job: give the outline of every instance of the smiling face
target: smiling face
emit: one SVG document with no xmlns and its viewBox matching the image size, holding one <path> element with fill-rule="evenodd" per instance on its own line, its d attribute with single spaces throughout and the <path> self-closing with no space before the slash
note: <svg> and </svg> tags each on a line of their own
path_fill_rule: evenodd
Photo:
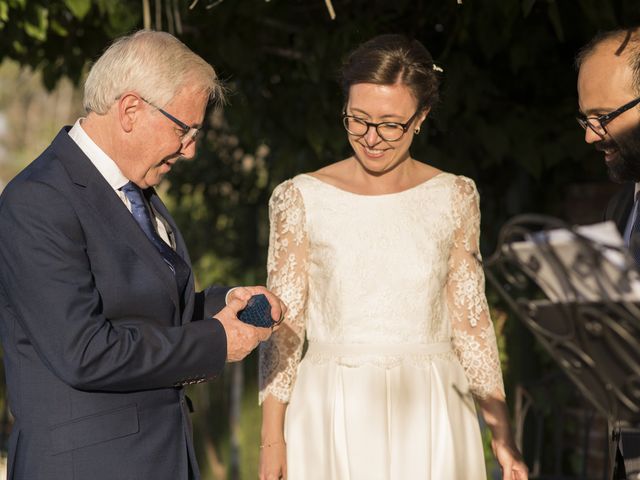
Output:
<svg viewBox="0 0 640 480">
<path fill-rule="evenodd" d="M 350 87 L 346 113 L 371 123 L 390 122 L 405 123 L 412 117 L 418 108 L 416 100 L 406 86 L 400 83 L 389 85 L 382 85 L 366 83 L 358 83 Z M 383 140 L 378 134 L 374 127 L 370 127 L 364 135 L 358 136 L 348 134 L 349 141 L 354 151 L 356 159 L 367 172 L 375 174 L 382 174 L 392 170 L 409 158 L 409 148 L 413 140 L 414 130 L 420 126 L 427 115 L 426 111 L 417 115 L 404 134 L 399 140 L 391 142 Z"/>
<path fill-rule="evenodd" d="M 609 113 L 636 98 L 638 94 L 633 87 L 633 72 L 627 54 L 614 55 L 621 42 L 609 40 L 602 43 L 581 63 L 578 79 L 579 104 L 581 112 L 588 117 Z M 640 115 L 638 107 L 634 107 L 611 120 L 606 126 L 607 133 L 603 139 L 589 128 L 585 129 L 585 141 L 593 145 L 599 151 L 603 152 L 609 175 L 616 182 L 633 181 L 640 181 Z"/>
<path fill-rule="evenodd" d="M 127 171 L 122 170 L 128 178 L 142 188 L 158 185 L 162 179 L 171 169 L 175 162 L 182 158 L 191 159 L 195 155 L 196 147 L 195 140 L 183 145 L 181 141 L 182 130 L 173 122 L 153 106 L 141 100 L 137 105 L 139 116 L 137 120 L 137 129 L 136 140 L 131 146 L 131 160 L 127 166 Z M 208 95 L 196 88 L 184 88 L 167 104 L 161 108 L 191 127 L 201 127 L 208 99 Z"/>
</svg>

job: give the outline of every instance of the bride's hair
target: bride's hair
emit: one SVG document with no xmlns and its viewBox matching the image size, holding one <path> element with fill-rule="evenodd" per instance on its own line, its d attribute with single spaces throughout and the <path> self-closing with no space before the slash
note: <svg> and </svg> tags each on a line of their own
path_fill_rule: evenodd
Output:
<svg viewBox="0 0 640 480">
<path fill-rule="evenodd" d="M 408 87 L 417 102 L 419 109 L 432 107 L 438 102 L 440 79 L 443 69 L 435 65 L 431 54 L 420 41 L 398 34 L 386 34 L 377 36 L 362 44 L 348 55 L 342 66 L 340 79 L 345 101 L 348 100 L 349 90 L 352 85 L 360 83 L 369 83 L 383 85 L 390 85 L 400 82 Z"/>
</svg>

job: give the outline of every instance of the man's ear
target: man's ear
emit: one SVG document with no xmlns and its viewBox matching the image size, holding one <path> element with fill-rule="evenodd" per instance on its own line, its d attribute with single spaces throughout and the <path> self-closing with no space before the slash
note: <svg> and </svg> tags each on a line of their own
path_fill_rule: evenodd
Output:
<svg viewBox="0 0 640 480">
<path fill-rule="evenodd" d="M 143 101 L 141 100 L 139 96 L 131 92 L 127 92 L 122 94 L 117 101 L 118 115 L 121 127 L 127 133 L 131 132 L 140 114 Z"/>
</svg>

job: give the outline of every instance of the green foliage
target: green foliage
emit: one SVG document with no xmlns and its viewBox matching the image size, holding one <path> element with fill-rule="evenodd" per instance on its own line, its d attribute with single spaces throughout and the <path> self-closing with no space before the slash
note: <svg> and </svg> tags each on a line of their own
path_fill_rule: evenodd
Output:
<svg viewBox="0 0 640 480">
<path fill-rule="evenodd" d="M 80 80 L 86 62 L 96 57 L 99 53 L 112 38 L 139 27 L 141 16 L 138 3 L 121 0 L 56 0 L 43 2 L 20 0 L 0 0 L 0 62 L 5 56 L 24 64 L 43 71 L 43 81 L 48 88 L 52 88 L 61 76 L 67 76 L 75 82 Z"/>
<path fill-rule="evenodd" d="M 323 2 L 263 2 L 235 0 L 207 9 L 207 2 L 200 2 L 193 11 L 183 11 L 184 41 L 211 62 L 232 89 L 231 101 L 225 112 L 224 134 L 236 140 L 231 146 L 214 140 L 203 143 L 195 163 L 185 165 L 172 174 L 171 195 L 175 196 L 183 223 L 205 230 L 189 232 L 192 248 L 225 252 L 238 260 L 236 275 L 264 266 L 266 203 L 270 190 L 279 182 L 298 173 L 313 170 L 349 155 L 348 145 L 339 120 L 343 99 L 336 78 L 342 57 L 359 43 L 378 33 L 401 32 L 421 39 L 445 70 L 441 105 L 432 113 L 427 131 L 415 139 L 413 154 L 417 158 L 452 172 L 468 175 L 476 181 L 482 196 L 484 251 L 494 245 L 498 227 L 513 214 L 532 210 L 560 214 L 565 184 L 604 178 L 603 162 L 584 142 L 573 118 L 577 108 L 573 55 L 598 29 L 611 28 L 640 19 L 640 11 L 631 0 L 568 2 L 542 1 L 505 2 L 496 0 L 487 2 L 419 1 L 370 2 L 363 0 L 333 1 L 338 18 L 330 21 Z M 252 155 L 264 144 L 270 153 L 264 158 L 267 183 L 256 183 L 256 173 L 239 168 L 245 155 Z M 184 185 L 205 194 L 205 221 L 194 222 Z"/>
<path fill-rule="evenodd" d="M 376 34 L 397 32 L 418 38 L 427 46 L 444 72 L 441 104 L 434 110 L 411 150 L 414 157 L 446 170 L 474 178 L 481 193 L 483 221 L 482 251 L 492 251 L 499 228 L 510 216 L 530 210 L 563 216 L 562 206 L 570 183 L 605 180 L 603 160 L 585 144 L 573 117 L 577 109 L 573 56 L 597 31 L 640 23 L 640 8 L 636 0 L 583 0 L 568 2 L 553 0 L 505 0 L 465 1 L 459 6 L 455 0 L 395 0 L 389 3 L 366 0 L 332 0 L 338 18 L 330 20 L 323 0 L 237 0 L 222 2 L 200 0 L 192 11 L 187 0 L 179 2 L 183 41 L 213 64 L 232 92 L 224 116 L 213 114 L 195 162 L 179 164 L 172 173 L 167 191 L 172 208 L 186 238 L 201 283 L 262 283 L 265 279 L 265 257 L 268 238 L 267 201 L 274 185 L 298 173 L 313 170 L 349 155 L 348 144 L 340 122 L 343 100 L 336 78 L 342 58 L 348 51 Z M 79 81 L 87 61 L 95 58 L 111 38 L 141 26 L 141 3 L 121 0 L 53 0 L 46 2 L 0 0 L 0 59 L 6 56 L 43 71 L 44 81 L 50 88 L 63 75 Z M 524 379 L 539 377 L 540 369 L 552 368 L 527 346 L 534 342 L 521 324 L 507 321 L 509 376 Z M 210 401 L 227 402 L 226 397 Z"/>
<path fill-rule="evenodd" d="M 84 18 L 89 11 L 91 7 L 91 0 L 66 0 L 64 2 L 69 9 L 73 16 L 80 20 Z"/>
</svg>

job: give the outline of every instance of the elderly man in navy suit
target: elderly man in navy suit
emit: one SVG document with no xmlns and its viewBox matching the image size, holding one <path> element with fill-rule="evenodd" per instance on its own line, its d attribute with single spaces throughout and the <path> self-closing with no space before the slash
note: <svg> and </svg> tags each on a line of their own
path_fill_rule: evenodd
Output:
<svg viewBox="0 0 640 480">
<path fill-rule="evenodd" d="M 162 32 L 142 31 L 117 40 L 97 61 L 86 79 L 84 100 L 87 116 L 61 131 L 46 150 L 7 185 L 0 199 L 0 328 L 11 408 L 15 418 L 9 449 L 9 478 L 15 480 L 174 480 L 199 478 L 183 385 L 204 381 L 220 373 L 226 361 L 239 361 L 271 332 L 240 323 L 236 316 L 253 294 L 265 293 L 272 306 L 272 316 L 277 319 L 285 306 L 262 287 L 212 287 L 196 293 L 187 249 L 178 228 L 153 189 L 180 158 L 194 157 L 196 136 L 202 124 L 208 102 L 222 100 L 222 89 L 213 68 L 174 37 Z"/>
</svg>

